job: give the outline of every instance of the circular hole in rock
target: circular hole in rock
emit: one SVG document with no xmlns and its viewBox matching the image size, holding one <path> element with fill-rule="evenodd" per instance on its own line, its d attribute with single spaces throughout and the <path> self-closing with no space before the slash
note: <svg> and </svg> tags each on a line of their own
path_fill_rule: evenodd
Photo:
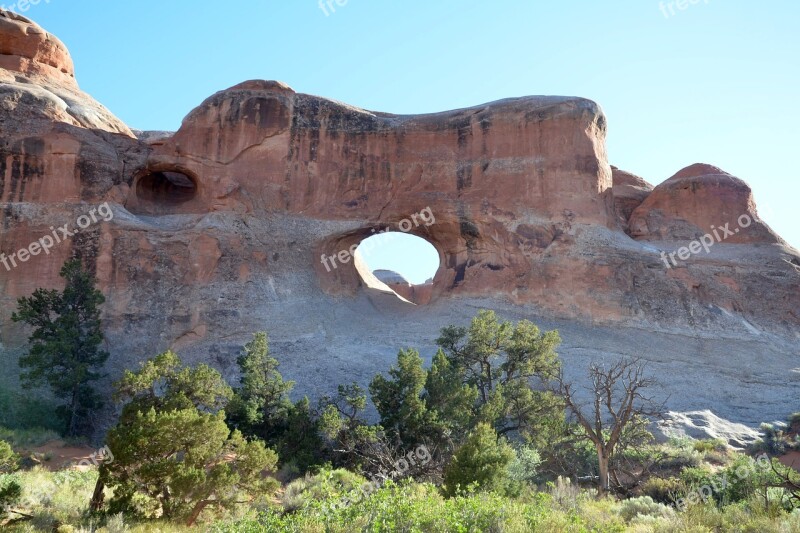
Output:
<svg viewBox="0 0 800 533">
<path fill-rule="evenodd" d="M 390 289 L 403 298 L 415 304 L 424 304 L 429 302 L 432 294 L 433 279 L 440 265 L 440 255 L 435 247 L 425 239 L 407 233 L 397 232 L 387 232 L 364 239 L 359 245 L 357 251 L 359 262 L 363 264 L 363 268 L 358 268 L 360 276 L 368 287 L 373 287 L 376 280 Z"/>
</svg>

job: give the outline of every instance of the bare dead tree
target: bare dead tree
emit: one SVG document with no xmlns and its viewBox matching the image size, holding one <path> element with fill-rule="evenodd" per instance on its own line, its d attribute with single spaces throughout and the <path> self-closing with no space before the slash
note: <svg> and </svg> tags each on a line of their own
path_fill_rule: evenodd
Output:
<svg viewBox="0 0 800 533">
<path fill-rule="evenodd" d="M 612 480 L 621 485 L 614 461 L 616 455 L 628 447 L 642 442 L 648 438 L 647 426 L 652 418 L 663 417 L 664 403 L 658 403 L 650 396 L 645 395 L 644 390 L 657 385 L 657 380 L 645 375 L 645 364 L 638 358 L 620 360 L 607 369 L 597 363 L 591 363 L 589 370 L 590 386 L 585 387 L 591 399 L 589 407 L 580 403 L 575 394 L 575 386 L 565 381 L 562 372 L 557 379 L 558 393 L 563 398 L 569 417 L 582 427 L 586 439 L 590 440 L 596 449 L 599 471 L 598 488 L 603 492 L 608 491 Z"/>
<path fill-rule="evenodd" d="M 794 462 L 790 466 L 785 466 L 779 470 L 776 466 L 776 461 L 770 461 L 770 467 L 775 476 L 775 481 L 766 484 L 765 488 L 781 488 L 788 497 L 791 502 L 793 507 L 800 507 L 800 474 L 797 467 Z M 767 501 L 767 492 L 765 489 L 765 501 Z"/>
<path fill-rule="evenodd" d="M 360 460 L 362 472 L 369 477 L 383 481 L 390 479 L 394 481 L 409 477 L 417 481 L 441 482 L 442 472 L 446 463 L 445 454 L 441 453 L 440 445 L 431 443 L 421 443 L 415 448 L 404 449 L 381 433 L 371 442 L 353 452 Z"/>
</svg>

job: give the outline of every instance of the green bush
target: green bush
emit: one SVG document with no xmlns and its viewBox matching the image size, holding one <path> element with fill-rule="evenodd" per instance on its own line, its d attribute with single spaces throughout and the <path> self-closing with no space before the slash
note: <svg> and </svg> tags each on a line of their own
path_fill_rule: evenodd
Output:
<svg viewBox="0 0 800 533">
<path fill-rule="evenodd" d="M 625 521 L 629 523 L 638 517 L 667 518 L 671 517 L 674 512 L 671 508 L 661 503 L 656 502 L 649 496 L 643 496 L 641 497 L 633 498 L 620 502 L 619 507 L 619 514 Z"/>
<path fill-rule="evenodd" d="M 721 476 L 725 481 L 726 485 L 716 497 L 717 501 L 724 504 L 734 503 L 748 500 L 754 495 L 759 488 L 765 482 L 767 477 L 771 477 L 771 471 L 761 468 L 758 463 L 748 456 L 741 455 L 734 460 L 731 465 L 722 471 Z"/>
<path fill-rule="evenodd" d="M 449 497 L 462 493 L 472 486 L 480 490 L 493 491 L 503 494 L 512 490 L 508 467 L 515 457 L 514 449 L 506 443 L 505 438 L 499 438 L 494 430 L 488 424 L 479 423 L 469 435 L 465 443 L 456 453 L 451 462 L 446 468 L 444 474 L 444 491 Z"/>
<path fill-rule="evenodd" d="M 0 439 L 0 473 L 9 473 L 14 471 L 18 468 L 19 456 L 15 453 L 10 444 Z"/>
<path fill-rule="evenodd" d="M 0 523 L 7 518 L 7 514 L 6 509 L 16 505 L 18 502 L 22 494 L 22 488 L 16 476 L 4 474 L 0 474 Z"/>
<path fill-rule="evenodd" d="M 715 451 L 724 451 L 727 447 L 725 441 L 721 439 L 704 439 L 700 440 L 694 441 L 693 445 L 693 449 L 698 452 L 703 453 L 709 453 Z"/>
<path fill-rule="evenodd" d="M 666 478 L 651 477 L 642 485 L 642 495 L 651 497 L 654 501 L 668 505 L 672 504 L 679 498 L 684 496 L 686 492 L 686 486 L 682 480 L 674 477 Z"/>
<path fill-rule="evenodd" d="M 662 469 L 668 470 L 698 467 L 703 463 L 703 454 L 695 449 L 694 445 L 695 441 L 688 438 L 680 439 L 672 438 L 663 447 L 663 451 L 665 452 L 665 456 L 659 464 Z"/>
<path fill-rule="evenodd" d="M 538 469 L 542 462 L 541 456 L 536 449 L 530 446 L 520 446 L 515 452 L 515 457 L 508 467 L 509 478 L 516 482 L 528 485 L 535 485 L 539 476 Z"/>
<path fill-rule="evenodd" d="M 712 485 L 712 481 L 715 473 L 707 467 L 690 467 L 682 470 L 680 476 L 681 481 L 690 489 L 696 489 L 706 485 Z"/>
<path fill-rule="evenodd" d="M 271 511 L 236 521 L 218 523 L 210 529 L 216 533 L 324 532 L 339 533 L 364 532 L 483 532 L 527 533 L 531 531 L 590 531 L 624 532 L 624 525 L 608 503 L 586 499 L 583 510 L 589 518 L 584 519 L 580 514 L 571 515 L 551 508 L 549 496 L 540 493 L 524 498 L 507 498 L 491 492 L 467 494 L 445 499 L 435 486 L 428 484 L 387 482 L 385 486 L 363 500 L 344 507 L 312 506 L 298 513 L 284 514 Z"/>
<path fill-rule="evenodd" d="M 335 469 L 323 468 L 318 474 L 308 474 L 304 477 L 293 481 L 286 486 L 281 499 L 284 510 L 291 512 L 308 507 L 314 503 L 344 499 L 346 495 L 362 487 L 367 481 L 364 477 L 344 469 Z"/>
</svg>

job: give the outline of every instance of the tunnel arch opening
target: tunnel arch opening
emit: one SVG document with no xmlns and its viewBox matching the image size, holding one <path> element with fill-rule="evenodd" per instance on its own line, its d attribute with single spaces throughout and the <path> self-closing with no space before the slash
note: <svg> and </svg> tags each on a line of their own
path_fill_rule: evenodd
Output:
<svg viewBox="0 0 800 533">
<path fill-rule="evenodd" d="M 187 174 L 177 170 L 159 170 L 148 172 L 138 179 L 136 185 L 136 196 L 140 202 L 170 206 L 175 206 L 187 203 L 195 199 L 198 192 L 196 180 Z"/>
<path fill-rule="evenodd" d="M 205 212 L 207 204 L 203 199 L 200 183 L 195 174 L 178 166 L 165 164 L 149 166 L 135 174 L 132 183 L 125 206 L 130 212 L 137 215 L 160 216 L 179 214 L 188 214 Z"/>
<path fill-rule="evenodd" d="M 442 257 L 437 248 L 426 239 L 411 233 L 392 231 L 369 235 L 359 242 L 356 249 L 355 266 L 362 283 L 367 287 L 382 290 L 388 289 L 400 298 L 416 305 L 423 305 L 430 302 L 433 294 L 434 279 L 441 265 Z"/>
</svg>

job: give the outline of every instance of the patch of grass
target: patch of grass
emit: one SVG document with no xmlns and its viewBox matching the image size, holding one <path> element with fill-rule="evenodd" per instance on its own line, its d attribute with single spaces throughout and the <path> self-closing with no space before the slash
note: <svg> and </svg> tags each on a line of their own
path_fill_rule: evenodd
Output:
<svg viewBox="0 0 800 533">
<path fill-rule="evenodd" d="M 57 440 L 61 438 L 59 434 L 51 429 L 39 427 L 40 428 L 14 429 L 0 426 L 0 439 L 9 443 L 16 449 L 28 448 L 41 446 L 50 441 Z"/>
<path fill-rule="evenodd" d="M 16 430 L 23 430 L 41 428 L 55 432 L 63 431 L 62 422 L 54 414 L 58 406 L 53 402 L 33 397 L 29 394 L 25 394 L 5 388 L 0 388 L 0 426 Z"/>
<path fill-rule="evenodd" d="M 693 442 L 692 446 L 695 451 L 702 453 L 707 454 L 714 451 L 719 452 L 725 451 L 727 447 L 725 441 L 720 439 L 704 439 L 702 440 L 697 440 Z"/>
</svg>

